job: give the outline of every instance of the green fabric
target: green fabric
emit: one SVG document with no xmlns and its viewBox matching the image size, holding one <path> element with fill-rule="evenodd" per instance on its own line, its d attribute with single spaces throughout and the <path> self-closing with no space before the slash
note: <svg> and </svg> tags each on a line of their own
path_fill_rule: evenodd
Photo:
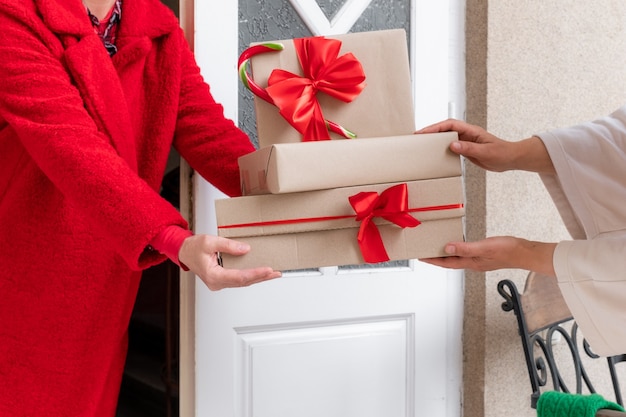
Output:
<svg viewBox="0 0 626 417">
<path fill-rule="evenodd" d="M 541 394 L 537 404 L 537 417 L 595 417 L 596 412 L 600 409 L 608 409 L 624 411 L 624 408 L 618 404 L 605 400 L 600 394 L 591 394 L 587 395 L 566 393 L 554 391 L 548 391 Z"/>
</svg>

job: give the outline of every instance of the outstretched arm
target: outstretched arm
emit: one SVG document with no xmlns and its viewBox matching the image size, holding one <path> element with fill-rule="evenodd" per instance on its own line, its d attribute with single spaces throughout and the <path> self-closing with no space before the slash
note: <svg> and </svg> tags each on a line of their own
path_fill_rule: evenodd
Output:
<svg viewBox="0 0 626 417">
<path fill-rule="evenodd" d="M 425 258 L 420 261 L 447 268 L 456 269 L 467 269 L 477 271 L 489 271 L 508 268 L 515 268 L 538 272 L 544 275 L 555 276 L 555 272 L 553 264 L 553 255 L 557 243 L 546 243 L 533 241 L 507 236 L 492 237 L 476 242 L 452 242 L 446 245 L 445 250 L 449 257 L 439 258 Z"/>
<path fill-rule="evenodd" d="M 194 235 L 191 231 L 175 226 L 170 226 L 159 233 L 151 242 L 151 246 L 156 250 L 164 254 L 171 260 L 185 270 L 191 270 L 213 291 L 227 288 L 248 286 L 263 281 L 280 277 L 281 273 L 268 267 L 261 267 L 244 270 L 226 269 L 219 264 L 219 252 L 235 255 L 245 255 L 251 248 L 246 244 L 232 240 L 210 235 Z"/>
<path fill-rule="evenodd" d="M 415 133 L 432 133 L 448 131 L 457 131 L 459 136 L 459 141 L 451 144 L 450 149 L 456 153 L 464 156 L 478 166 L 489 171 L 500 172 L 510 170 L 521 170 L 547 174 L 554 173 L 554 167 L 545 146 L 540 138 L 532 137 L 516 142 L 510 142 L 501 139 L 481 128 L 458 120 L 448 119 L 448 120 L 431 125 L 420 130 Z"/>
<path fill-rule="evenodd" d="M 242 270 L 222 268 L 218 261 L 219 252 L 228 253 L 234 255 L 243 255 L 250 250 L 250 245 L 221 237 L 206 235 L 195 235 L 184 240 L 179 253 L 179 260 L 203 280 L 209 289 L 213 291 L 233 287 L 242 287 L 280 277 L 281 273 L 268 267 L 261 267 Z"/>
</svg>

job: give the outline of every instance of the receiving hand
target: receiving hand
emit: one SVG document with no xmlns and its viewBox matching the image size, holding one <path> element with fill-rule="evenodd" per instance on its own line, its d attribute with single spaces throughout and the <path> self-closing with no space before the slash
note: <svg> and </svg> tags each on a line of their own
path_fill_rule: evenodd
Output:
<svg viewBox="0 0 626 417">
<path fill-rule="evenodd" d="M 481 272 L 509 268 L 518 268 L 536 272 L 550 276 L 555 276 L 552 259 L 556 244 L 530 241 L 523 239 L 507 236 L 488 238 L 474 242 L 453 242 L 446 245 L 445 250 L 449 257 L 433 258 L 425 258 L 419 260 L 433 265 L 453 269 L 467 269 Z"/>
<path fill-rule="evenodd" d="M 521 170 L 547 174 L 555 174 L 554 167 L 549 154 L 542 140 L 538 136 L 533 136 L 526 139 L 514 142 L 505 141 L 491 134 L 484 129 L 458 120 L 450 119 L 431 125 L 417 131 L 416 133 L 433 133 L 451 131 L 457 131 L 460 140 L 454 142 L 449 146 L 452 151 L 465 157 L 478 166 L 489 171 L 500 172 L 511 170 Z"/>
<path fill-rule="evenodd" d="M 514 158 L 514 143 L 505 141 L 491 134 L 482 128 L 454 119 L 447 120 L 431 125 L 417 131 L 416 133 L 433 133 L 451 131 L 456 131 L 459 136 L 459 141 L 451 144 L 450 149 L 454 152 L 464 156 L 478 166 L 489 171 L 502 172 L 513 168 L 512 162 Z"/>
<path fill-rule="evenodd" d="M 200 278 L 206 284 L 209 289 L 214 291 L 226 288 L 247 286 L 264 281 L 280 277 L 282 273 L 269 267 L 263 267 L 241 270 L 224 268 L 218 264 L 218 252 L 234 255 L 243 255 L 250 250 L 249 245 L 226 238 L 208 235 L 194 235 L 185 239 L 179 253 L 179 260 Z"/>
</svg>

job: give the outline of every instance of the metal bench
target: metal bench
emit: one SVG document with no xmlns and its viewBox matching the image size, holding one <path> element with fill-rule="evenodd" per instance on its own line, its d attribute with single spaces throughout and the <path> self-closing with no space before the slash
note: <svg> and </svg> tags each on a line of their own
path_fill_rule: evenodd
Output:
<svg viewBox="0 0 626 417">
<path fill-rule="evenodd" d="M 608 367 L 613 393 L 601 393 L 605 399 L 623 405 L 622 395 L 616 370 L 616 364 L 626 361 L 626 354 L 603 358 L 595 354 L 579 330 L 562 296 L 555 278 L 530 273 L 526 280 L 524 290 L 521 294 L 513 281 L 507 280 L 499 281 L 497 288 L 499 293 L 505 300 L 502 304 L 502 309 L 507 312 L 514 311 L 531 387 L 530 406 L 535 409 L 542 390 L 551 390 L 569 393 L 584 394 L 597 392 L 584 365 L 591 360 L 605 360 Z M 602 408 L 595 416 L 601 417 L 625 417 L 626 413 Z M 566 361 L 562 356 L 556 357 L 556 353 L 565 351 Z"/>
</svg>

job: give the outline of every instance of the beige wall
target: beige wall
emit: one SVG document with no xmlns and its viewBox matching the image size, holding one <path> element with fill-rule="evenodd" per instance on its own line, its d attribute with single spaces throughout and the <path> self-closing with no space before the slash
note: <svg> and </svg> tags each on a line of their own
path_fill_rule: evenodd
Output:
<svg viewBox="0 0 626 417">
<path fill-rule="evenodd" d="M 511 140 L 518 140 L 550 128 L 566 126 L 605 115 L 626 102 L 626 3 L 622 0 L 564 0 L 549 2 L 538 0 L 467 0 L 466 40 L 467 44 L 467 120 L 485 127 L 498 136 Z M 503 278 L 513 279 L 521 286 L 526 275 L 523 271 L 508 270 L 484 274 L 469 273 L 466 278 L 466 315 L 464 329 L 465 362 L 464 371 L 464 417 L 513 415 L 520 417 L 536 415 L 529 407 L 530 389 L 516 332 L 513 314 L 503 312 L 500 307 L 502 299 L 496 290 L 496 283 Z M 569 238 L 549 198 L 536 174 L 523 173 L 486 174 L 472 166 L 467 166 L 468 213 L 467 232 L 469 241 L 492 235 L 514 235 L 535 240 L 557 241 Z"/>
</svg>

